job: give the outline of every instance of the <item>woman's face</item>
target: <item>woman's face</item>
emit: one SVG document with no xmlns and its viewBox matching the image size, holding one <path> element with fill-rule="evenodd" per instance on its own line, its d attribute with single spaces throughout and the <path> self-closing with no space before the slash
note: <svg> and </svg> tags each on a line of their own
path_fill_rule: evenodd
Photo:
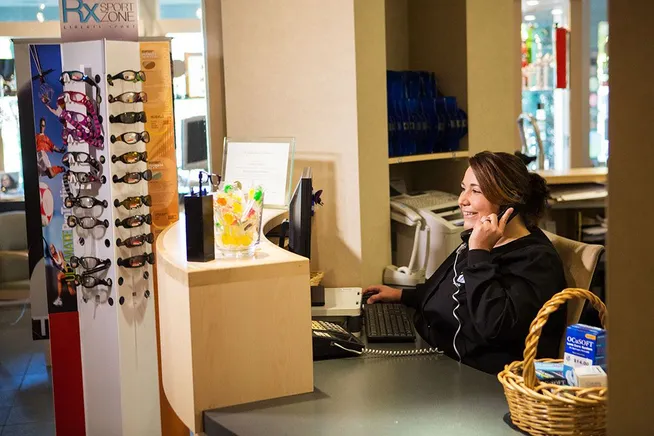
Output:
<svg viewBox="0 0 654 436">
<path fill-rule="evenodd" d="M 462 212 L 464 220 L 464 229 L 469 229 L 473 228 L 477 221 L 483 217 L 498 212 L 499 206 L 488 201 L 481 191 L 476 176 L 469 166 L 465 174 L 461 184 L 461 193 L 458 200 L 459 206 Z"/>
</svg>

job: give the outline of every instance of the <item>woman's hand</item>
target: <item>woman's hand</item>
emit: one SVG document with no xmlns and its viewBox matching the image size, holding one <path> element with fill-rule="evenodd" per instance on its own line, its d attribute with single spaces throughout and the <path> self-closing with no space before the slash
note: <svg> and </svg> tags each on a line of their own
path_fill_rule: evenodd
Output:
<svg viewBox="0 0 654 436">
<path fill-rule="evenodd" d="M 402 289 L 397 289 L 384 285 L 374 285 L 370 286 L 363 291 L 363 294 L 373 294 L 368 298 L 367 303 L 372 304 L 378 302 L 396 303 L 400 302 L 402 293 Z"/>
<path fill-rule="evenodd" d="M 497 214 L 492 214 L 482 217 L 475 225 L 469 240 L 469 250 L 480 249 L 490 251 L 502 237 L 509 218 L 513 212 L 515 208 L 508 208 L 499 220 Z"/>
</svg>

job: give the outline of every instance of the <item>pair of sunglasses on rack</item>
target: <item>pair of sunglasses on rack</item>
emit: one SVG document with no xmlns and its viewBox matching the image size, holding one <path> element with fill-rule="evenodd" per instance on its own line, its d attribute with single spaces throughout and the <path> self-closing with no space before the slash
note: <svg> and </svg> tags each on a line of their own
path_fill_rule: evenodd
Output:
<svg viewBox="0 0 654 436">
<path fill-rule="evenodd" d="M 75 164 L 88 165 L 99 171 L 102 169 L 101 164 L 105 163 L 105 158 L 101 154 L 99 161 L 87 153 L 85 152 L 66 152 L 62 157 L 62 163 L 69 168 L 71 164 Z"/>
<path fill-rule="evenodd" d="M 144 196 L 134 196 L 128 197 L 121 201 L 117 199 L 114 200 L 114 205 L 117 209 L 121 206 L 128 210 L 136 209 L 142 206 L 146 206 L 150 207 L 152 204 L 151 195 L 146 195 Z"/>
<path fill-rule="evenodd" d="M 116 175 L 113 176 L 113 182 L 116 183 L 134 184 L 140 182 L 138 181 L 144 180 L 148 181 L 152 180 L 152 170 L 146 170 L 142 172 L 129 172 L 124 175 L 120 178 Z"/>
<path fill-rule="evenodd" d="M 108 99 L 109 103 L 121 102 L 124 103 L 140 103 L 138 102 L 147 103 L 147 94 L 144 92 L 125 92 L 115 97 L 109 93 Z"/>
<path fill-rule="evenodd" d="M 106 220 L 100 220 L 93 217 L 78 217 L 74 215 L 70 215 L 67 219 L 68 226 L 72 228 L 78 226 L 84 229 L 90 230 L 96 227 L 101 226 L 108 228 L 109 226 L 109 221 L 105 219 Z"/>
<path fill-rule="evenodd" d="M 69 145 L 70 142 L 79 143 L 83 142 L 96 148 L 100 149 L 104 149 L 104 135 L 98 135 L 94 132 L 86 129 L 69 129 L 65 126 L 62 131 L 62 140 L 64 145 Z"/>
<path fill-rule="evenodd" d="M 146 215 L 142 214 L 128 217 L 122 220 L 116 219 L 115 223 L 116 227 L 133 228 L 138 227 L 144 224 L 148 224 L 148 225 L 152 223 L 152 218 L 150 213 Z"/>
<path fill-rule="evenodd" d="M 99 87 L 97 83 L 101 82 L 100 81 L 100 76 L 96 75 L 94 80 L 90 77 L 84 73 L 80 71 L 73 70 L 71 71 L 64 71 L 60 76 L 60 83 L 63 85 L 73 82 L 84 82 L 97 88 L 99 93 Z M 99 94 L 97 98 L 99 104 L 101 102 Z"/>
<path fill-rule="evenodd" d="M 104 175 L 100 177 L 94 174 L 87 172 L 79 172 L 70 170 L 65 173 L 67 181 L 80 184 L 95 183 L 100 183 L 102 184 L 106 183 L 106 178 Z"/>
<path fill-rule="evenodd" d="M 134 164 L 140 162 L 140 161 L 147 162 L 147 152 L 139 152 L 133 151 L 131 152 L 127 152 L 119 156 L 112 155 L 111 159 L 113 164 L 119 161 L 126 164 Z"/>
<path fill-rule="evenodd" d="M 66 208 L 79 207 L 85 209 L 90 209 L 96 206 L 101 206 L 106 209 L 109 203 L 105 200 L 102 201 L 90 196 L 79 196 L 77 197 L 66 197 L 64 200 L 64 205 Z"/>
<path fill-rule="evenodd" d="M 76 268 L 81 267 L 88 271 L 85 273 L 94 273 L 109 268 L 111 264 L 111 259 L 100 259 L 96 257 L 90 256 L 86 256 L 78 257 L 72 255 L 68 263 L 71 267 Z"/>
<path fill-rule="evenodd" d="M 93 103 L 86 94 L 80 92 L 74 91 L 65 91 L 56 99 L 59 105 L 65 104 L 76 103 L 84 105 L 88 110 L 95 112 L 95 107 Z M 100 101 L 97 102 L 100 103 Z"/>
<path fill-rule="evenodd" d="M 141 71 L 129 70 L 125 70 L 115 75 L 107 74 L 107 82 L 110 86 L 114 86 L 114 80 L 121 80 L 135 83 L 140 81 L 145 82 L 146 78 L 145 72 Z"/>
<path fill-rule="evenodd" d="M 143 122 L 143 123 L 147 122 L 147 117 L 144 111 L 138 112 L 126 112 L 116 115 L 110 115 L 109 120 L 112 123 L 133 124 L 139 122 Z"/>
<path fill-rule="evenodd" d="M 154 253 L 143 253 L 142 255 L 138 255 L 130 257 L 125 259 L 119 258 L 117 260 L 117 264 L 122 267 L 129 268 L 136 268 L 144 266 L 147 263 L 154 264 Z"/>
<path fill-rule="evenodd" d="M 106 279 L 101 279 L 97 277 L 93 276 L 89 274 L 84 274 L 80 275 L 75 275 L 75 286 L 83 286 L 86 288 L 93 288 L 102 285 L 109 287 L 113 286 L 111 278 Z"/>
<path fill-rule="evenodd" d="M 130 237 L 124 240 L 118 238 L 116 241 L 116 246 L 120 247 L 123 246 L 129 248 L 133 248 L 143 246 L 146 242 L 150 244 L 154 243 L 154 236 L 152 232 L 148 234 L 142 234 L 135 236 Z"/>
<path fill-rule="evenodd" d="M 110 138 L 111 142 L 114 143 L 120 141 L 131 145 L 141 141 L 147 144 L 150 140 L 150 134 L 146 131 L 140 132 L 142 133 L 136 132 L 127 132 L 122 134 L 118 136 L 112 135 Z"/>
<path fill-rule="evenodd" d="M 102 116 L 95 116 L 95 114 L 91 114 L 91 116 L 74 111 L 68 110 L 63 110 L 59 116 L 59 119 L 62 124 L 68 123 L 72 125 L 76 128 L 83 127 L 87 129 L 96 129 L 97 132 L 101 127 L 102 120 Z"/>
</svg>

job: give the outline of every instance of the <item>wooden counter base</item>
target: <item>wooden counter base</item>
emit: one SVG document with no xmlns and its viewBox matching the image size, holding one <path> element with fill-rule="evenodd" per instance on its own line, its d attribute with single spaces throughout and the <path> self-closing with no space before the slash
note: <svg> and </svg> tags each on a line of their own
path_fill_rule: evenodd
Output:
<svg viewBox="0 0 654 436">
<path fill-rule="evenodd" d="M 251 259 L 219 259 L 205 263 L 185 262 L 185 221 L 181 220 L 167 228 L 157 240 L 158 303 L 160 312 L 162 375 L 164 391 L 171 405 L 182 421 L 195 433 L 202 431 L 202 411 L 210 409 L 313 391 L 313 375 L 311 337 L 311 313 L 308 259 L 279 248 L 263 237 L 255 257 Z M 263 234 L 284 220 L 287 212 L 279 210 L 264 210 Z"/>
</svg>

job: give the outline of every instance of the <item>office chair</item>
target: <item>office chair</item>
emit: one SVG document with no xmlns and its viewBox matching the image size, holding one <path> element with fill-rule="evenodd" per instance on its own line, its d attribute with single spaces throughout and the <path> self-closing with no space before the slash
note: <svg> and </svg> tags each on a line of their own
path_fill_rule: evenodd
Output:
<svg viewBox="0 0 654 436">
<path fill-rule="evenodd" d="M 23 300 L 29 298 L 29 291 L 30 287 L 27 238 L 25 213 L 22 211 L 13 211 L 0 213 L 0 300 Z"/>
<path fill-rule="evenodd" d="M 604 250 L 603 245 L 589 244 L 576 241 L 559 236 L 546 231 L 543 231 L 553 244 L 563 263 L 567 287 L 580 288 L 588 290 L 590 287 L 592 279 L 600 257 Z M 585 300 L 576 299 L 568 301 L 567 305 L 566 327 L 578 322 L 580 318 L 585 304 Z M 564 333 L 560 348 L 560 355 L 562 358 L 565 345 L 565 331 Z"/>
</svg>

